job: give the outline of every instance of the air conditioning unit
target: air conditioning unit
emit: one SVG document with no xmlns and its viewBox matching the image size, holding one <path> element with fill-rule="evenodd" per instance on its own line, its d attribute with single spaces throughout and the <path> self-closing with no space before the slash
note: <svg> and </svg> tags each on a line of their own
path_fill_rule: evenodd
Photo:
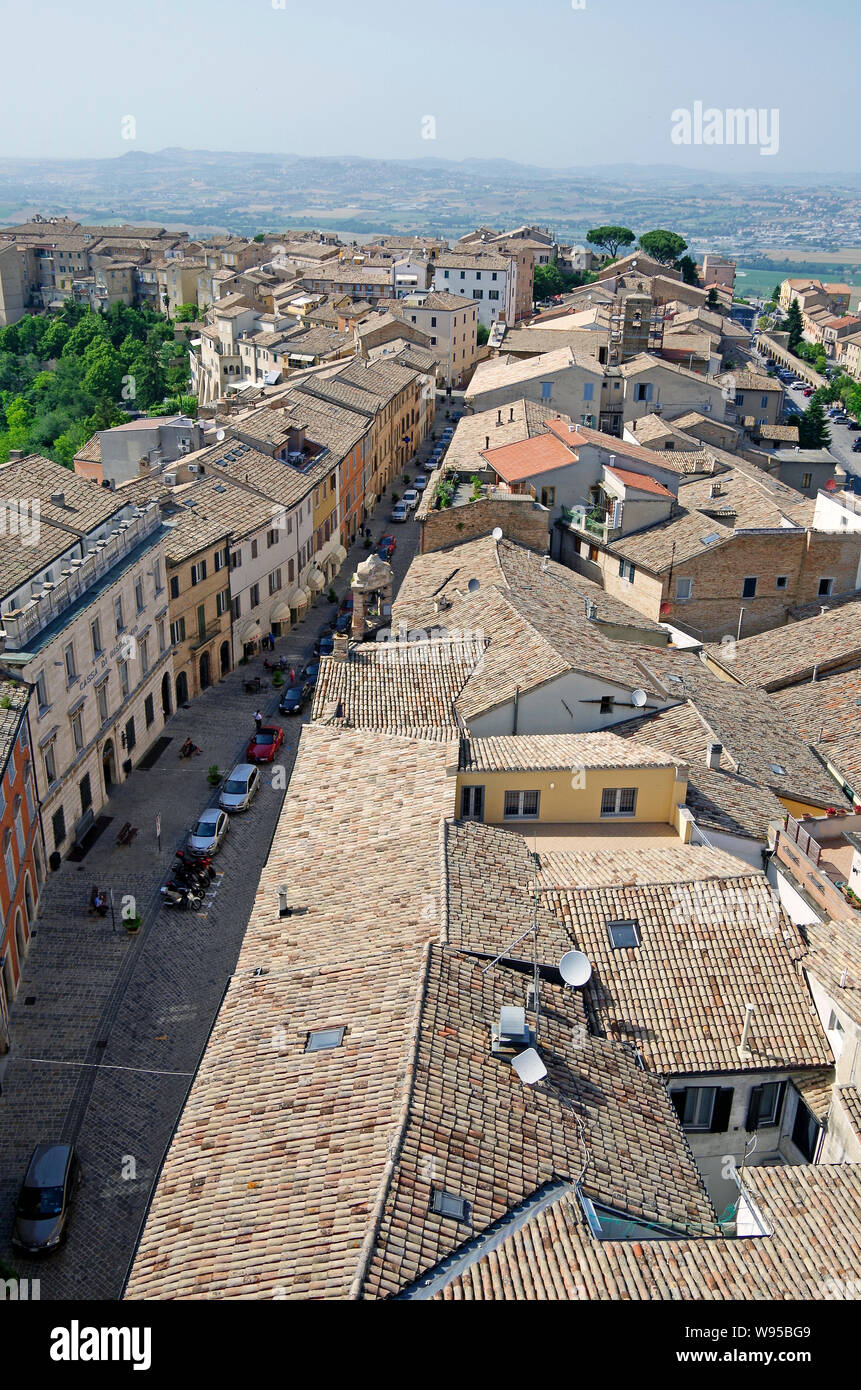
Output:
<svg viewBox="0 0 861 1390">
<path fill-rule="evenodd" d="M 172 473 L 165 474 L 163 479 L 166 486 L 171 488 L 176 486 L 177 482 L 176 474 Z"/>
<path fill-rule="evenodd" d="M 189 472 L 193 474 L 198 474 L 200 471 L 200 465 L 192 463 L 187 465 Z"/>
</svg>

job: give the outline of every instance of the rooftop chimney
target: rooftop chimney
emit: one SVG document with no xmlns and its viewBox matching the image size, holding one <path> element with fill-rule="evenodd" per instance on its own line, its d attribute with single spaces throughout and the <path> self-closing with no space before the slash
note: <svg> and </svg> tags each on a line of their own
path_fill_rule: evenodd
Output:
<svg viewBox="0 0 861 1390">
<path fill-rule="evenodd" d="M 707 753 L 706 758 L 708 767 L 714 770 L 719 770 L 720 766 L 721 757 L 723 750 L 723 744 L 712 742 L 707 745 Z"/>
<path fill-rule="evenodd" d="M 51 503 L 59 507 L 65 507 L 65 494 L 61 491 L 50 493 L 50 499 Z"/>
<path fill-rule="evenodd" d="M 721 485 L 719 481 L 711 482 L 710 491 L 710 496 L 714 498 L 721 495 Z"/>
<path fill-rule="evenodd" d="M 333 641 L 333 650 L 332 655 L 333 661 L 340 662 L 345 662 L 348 658 L 348 638 L 346 634 L 335 634 Z"/>
</svg>

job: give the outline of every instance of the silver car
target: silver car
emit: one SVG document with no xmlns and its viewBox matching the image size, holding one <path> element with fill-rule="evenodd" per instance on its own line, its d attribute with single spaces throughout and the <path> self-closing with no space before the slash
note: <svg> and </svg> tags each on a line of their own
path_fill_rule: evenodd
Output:
<svg viewBox="0 0 861 1390">
<path fill-rule="evenodd" d="M 217 807 L 210 807 L 203 812 L 189 834 L 187 848 L 192 855 L 212 855 L 220 849 L 229 829 L 229 819 L 226 813 Z"/>
<path fill-rule="evenodd" d="M 229 812 L 237 812 L 247 810 L 260 787 L 260 772 L 254 764 L 240 763 L 231 771 L 222 788 L 219 798 L 219 804 L 222 809 Z"/>
</svg>

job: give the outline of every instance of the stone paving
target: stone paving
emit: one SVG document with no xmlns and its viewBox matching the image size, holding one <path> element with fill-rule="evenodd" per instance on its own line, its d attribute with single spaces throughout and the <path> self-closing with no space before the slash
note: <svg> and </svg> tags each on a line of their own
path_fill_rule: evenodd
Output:
<svg viewBox="0 0 861 1390">
<path fill-rule="evenodd" d="M 231 829 L 216 862 L 218 872 L 199 914 L 162 908 L 159 889 L 194 817 L 218 796 L 206 779 L 210 763 L 226 772 L 242 758 L 257 706 L 286 731 L 281 761 L 288 781 L 305 719 L 277 716 L 278 694 L 268 677 L 259 695 L 245 693 L 242 682 L 250 675 L 265 674 L 262 655 L 232 673 L 168 721 L 163 732 L 172 740 L 150 770 L 139 770 L 116 790 L 104 812 L 113 819 L 79 865 L 66 860 L 45 884 L 19 991 L 10 1013 L 12 1045 L 0 1076 L 0 1260 L 23 1277 L 40 1278 L 42 1299 L 115 1299 L 120 1297 L 153 1186 L 235 963 L 284 796 L 268 769 L 261 769 L 263 786 L 250 811 L 231 817 Z M 32 1262 L 11 1249 L 11 1208 L 31 1150 L 37 1142 L 59 1137 L 77 1143 L 83 1175 L 66 1245 L 49 1258 Z M 274 649 L 296 665 L 309 658 L 316 634 L 334 611 L 324 596 Z M 369 521 L 374 541 L 387 530 L 398 536 L 393 563 L 396 590 L 418 545 L 418 524 L 388 525 L 389 501 L 383 498 Z M 87 914 L 92 884 L 114 890 L 116 922 Z M 120 919 L 121 899 L 129 894 L 144 922 L 136 936 L 126 933 Z M 357 563 L 370 552 L 354 545 L 333 587 L 341 598 Z M 116 834 L 127 819 L 140 831 L 130 847 L 116 847 Z M 180 761 L 177 751 L 187 735 L 201 745 L 204 756 Z M 161 852 L 155 839 L 155 812 L 162 813 Z"/>
</svg>

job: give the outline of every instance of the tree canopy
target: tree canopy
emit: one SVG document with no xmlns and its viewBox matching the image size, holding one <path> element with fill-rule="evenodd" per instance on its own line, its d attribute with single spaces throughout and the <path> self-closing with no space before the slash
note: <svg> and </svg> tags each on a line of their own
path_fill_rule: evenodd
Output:
<svg viewBox="0 0 861 1390">
<path fill-rule="evenodd" d="M 786 324 L 789 336 L 787 344 L 790 351 L 794 352 L 802 341 L 803 329 L 803 323 L 801 311 L 797 299 L 793 299 L 789 306 L 786 317 Z"/>
<path fill-rule="evenodd" d="M 586 239 L 589 244 L 596 246 L 611 256 L 615 258 L 620 248 L 632 245 L 636 239 L 634 232 L 629 228 L 615 224 L 608 224 L 589 230 L 586 235 Z"/>
<path fill-rule="evenodd" d="M 687 249 L 687 242 L 679 235 L 664 229 L 657 229 L 641 235 L 639 239 L 639 245 L 646 254 L 662 264 L 673 265 L 683 254 Z"/>
<path fill-rule="evenodd" d="M 128 420 L 127 410 L 148 410 L 160 405 L 166 395 L 187 393 L 189 373 L 187 347 L 175 340 L 172 323 L 154 311 L 115 304 L 103 315 L 68 300 L 58 315 L 29 315 L 0 330 L 0 461 L 6 461 L 11 449 L 39 452 L 67 466 L 93 432 Z M 188 414 L 195 402 L 182 407 Z"/>
</svg>

